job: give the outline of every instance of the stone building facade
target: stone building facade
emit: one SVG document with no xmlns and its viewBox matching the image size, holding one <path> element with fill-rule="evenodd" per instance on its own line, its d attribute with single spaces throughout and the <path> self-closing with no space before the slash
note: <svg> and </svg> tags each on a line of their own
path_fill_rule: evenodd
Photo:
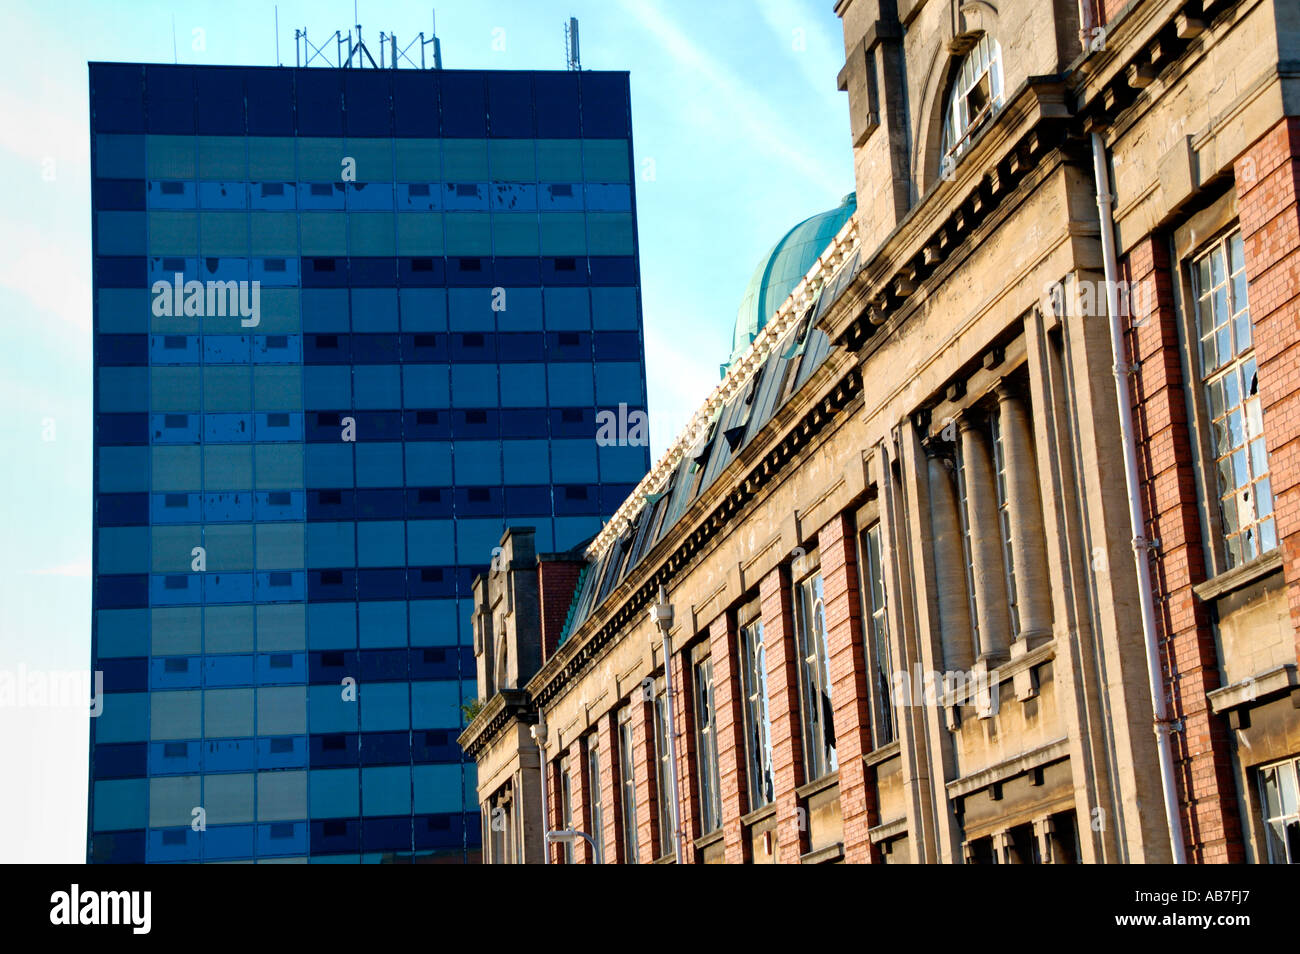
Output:
<svg viewBox="0 0 1300 954">
<path fill-rule="evenodd" d="M 1300 596 L 1300 85 L 1300 9 L 1282 0 L 968 0 L 839 0 L 858 207 L 651 473 L 588 547 L 538 558 L 525 529 L 506 534 L 503 560 L 477 581 L 475 630 L 482 708 L 460 739 L 478 765 L 487 861 L 808 863 L 1270 862 L 1299 860 L 1300 689 L 1296 676 Z M 590 835 L 544 845 L 543 828 Z M 657 623 L 647 610 L 670 605 L 672 622 Z"/>
</svg>

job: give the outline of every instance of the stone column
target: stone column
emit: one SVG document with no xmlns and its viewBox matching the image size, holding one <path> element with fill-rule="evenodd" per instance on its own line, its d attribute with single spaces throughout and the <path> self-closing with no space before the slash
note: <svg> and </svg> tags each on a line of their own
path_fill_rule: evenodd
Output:
<svg viewBox="0 0 1300 954">
<path fill-rule="evenodd" d="M 1044 864 L 1053 864 L 1060 862 L 1054 855 L 1053 848 L 1053 822 L 1051 816 L 1044 816 L 1033 821 L 1033 827 L 1034 837 L 1038 846 L 1040 862 Z"/>
<path fill-rule="evenodd" d="M 970 606 L 964 562 L 961 522 L 956 488 L 950 471 L 951 459 L 943 454 L 944 448 L 934 442 L 925 444 L 930 502 L 930 548 L 933 557 L 944 667 L 951 669 L 969 670 L 973 663 L 973 638 L 970 623 Z M 906 673 L 907 685 L 912 685 L 912 673 Z"/>
<path fill-rule="evenodd" d="M 967 413 L 958 422 L 966 497 L 966 511 L 972 557 L 978 636 L 978 661 L 990 668 L 1007 659 L 1010 639 L 1010 625 L 1006 594 L 1006 583 L 995 481 L 989 444 L 981 428 Z"/>
<path fill-rule="evenodd" d="M 1031 648 L 1051 636 L 1052 628 L 1052 606 L 1041 501 L 1034 450 L 1024 401 L 1013 385 L 1004 378 L 994 389 L 998 399 L 1000 431 L 1003 451 L 1010 526 L 1011 548 L 1016 580 L 1020 639 L 1026 648 Z"/>
<path fill-rule="evenodd" d="M 993 839 L 995 853 L 1000 864 L 1021 864 L 1021 860 L 1015 856 L 1012 840 L 1008 831 L 1002 831 L 994 834 Z"/>
</svg>

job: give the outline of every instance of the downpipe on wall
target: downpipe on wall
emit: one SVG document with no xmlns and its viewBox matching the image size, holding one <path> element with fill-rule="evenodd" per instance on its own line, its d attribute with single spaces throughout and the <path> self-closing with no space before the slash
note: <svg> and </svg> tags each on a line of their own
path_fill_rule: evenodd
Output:
<svg viewBox="0 0 1300 954">
<path fill-rule="evenodd" d="M 1178 806 L 1171 741 L 1172 727 L 1161 674 L 1150 566 L 1151 543 L 1145 537 L 1131 409 L 1129 372 L 1118 306 L 1117 265 L 1111 192 L 1105 144 L 1100 133 L 1093 131 L 1091 137 L 1107 303 L 1129 511 L 1136 568 L 1155 734 L 1160 767 L 1164 806 L 1174 864 L 1186 864 L 1186 858 Z"/>
</svg>

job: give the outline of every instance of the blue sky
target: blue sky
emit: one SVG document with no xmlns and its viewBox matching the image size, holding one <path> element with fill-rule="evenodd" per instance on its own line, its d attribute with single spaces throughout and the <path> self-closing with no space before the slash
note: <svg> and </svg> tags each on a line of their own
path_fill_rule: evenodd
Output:
<svg viewBox="0 0 1300 954">
<path fill-rule="evenodd" d="M 437 4 L 437 24 L 446 68 L 563 69 L 563 27 L 570 15 L 580 17 L 583 67 L 628 70 L 631 80 L 652 451 L 657 458 L 716 382 L 744 286 L 758 259 L 793 223 L 837 204 L 853 187 L 846 97 L 834 88 L 844 49 L 831 0 L 596 0 L 459 1 Z M 9 42 L 0 69 L 0 325 L 0 675 L 19 670 L 85 670 L 89 661 L 91 472 L 91 278 L 86 62 L 93 60 L 172 62 L 186 63 L 272 65 L 276 54 L 274 5 L 262 2 L 44 2 L 12 5 L 5 16 Z M 21 708 L 0 704 L 0 861 L 84 861 L 86 715 L 83 709 Z M 316 1 L 279 3 L 280 62 L 294 65 L 294 28 L 305 26 L 316 43 L 354 23 L 353 3 Z M 431 25 L 429 4 L 359 2 L 367 42 L 390 30 L 403 42 Z"/>
</svg>

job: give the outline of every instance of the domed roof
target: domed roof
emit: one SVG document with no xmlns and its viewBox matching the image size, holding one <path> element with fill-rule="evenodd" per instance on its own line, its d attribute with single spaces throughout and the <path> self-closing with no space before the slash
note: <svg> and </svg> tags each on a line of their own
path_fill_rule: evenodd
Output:
<svg viewBox="0 0 1300 954">
<path fill-rule="evenodd" d="M 789 230 L 758 263 L 747 286 L 737 315 L 733 337 L 733 347 L 728 364 L 740 356 L 783 303 L 856 209 L 856 194 L 850 193 L 844 197 L 839 206 L 806 219 Z"/>
</svg>

